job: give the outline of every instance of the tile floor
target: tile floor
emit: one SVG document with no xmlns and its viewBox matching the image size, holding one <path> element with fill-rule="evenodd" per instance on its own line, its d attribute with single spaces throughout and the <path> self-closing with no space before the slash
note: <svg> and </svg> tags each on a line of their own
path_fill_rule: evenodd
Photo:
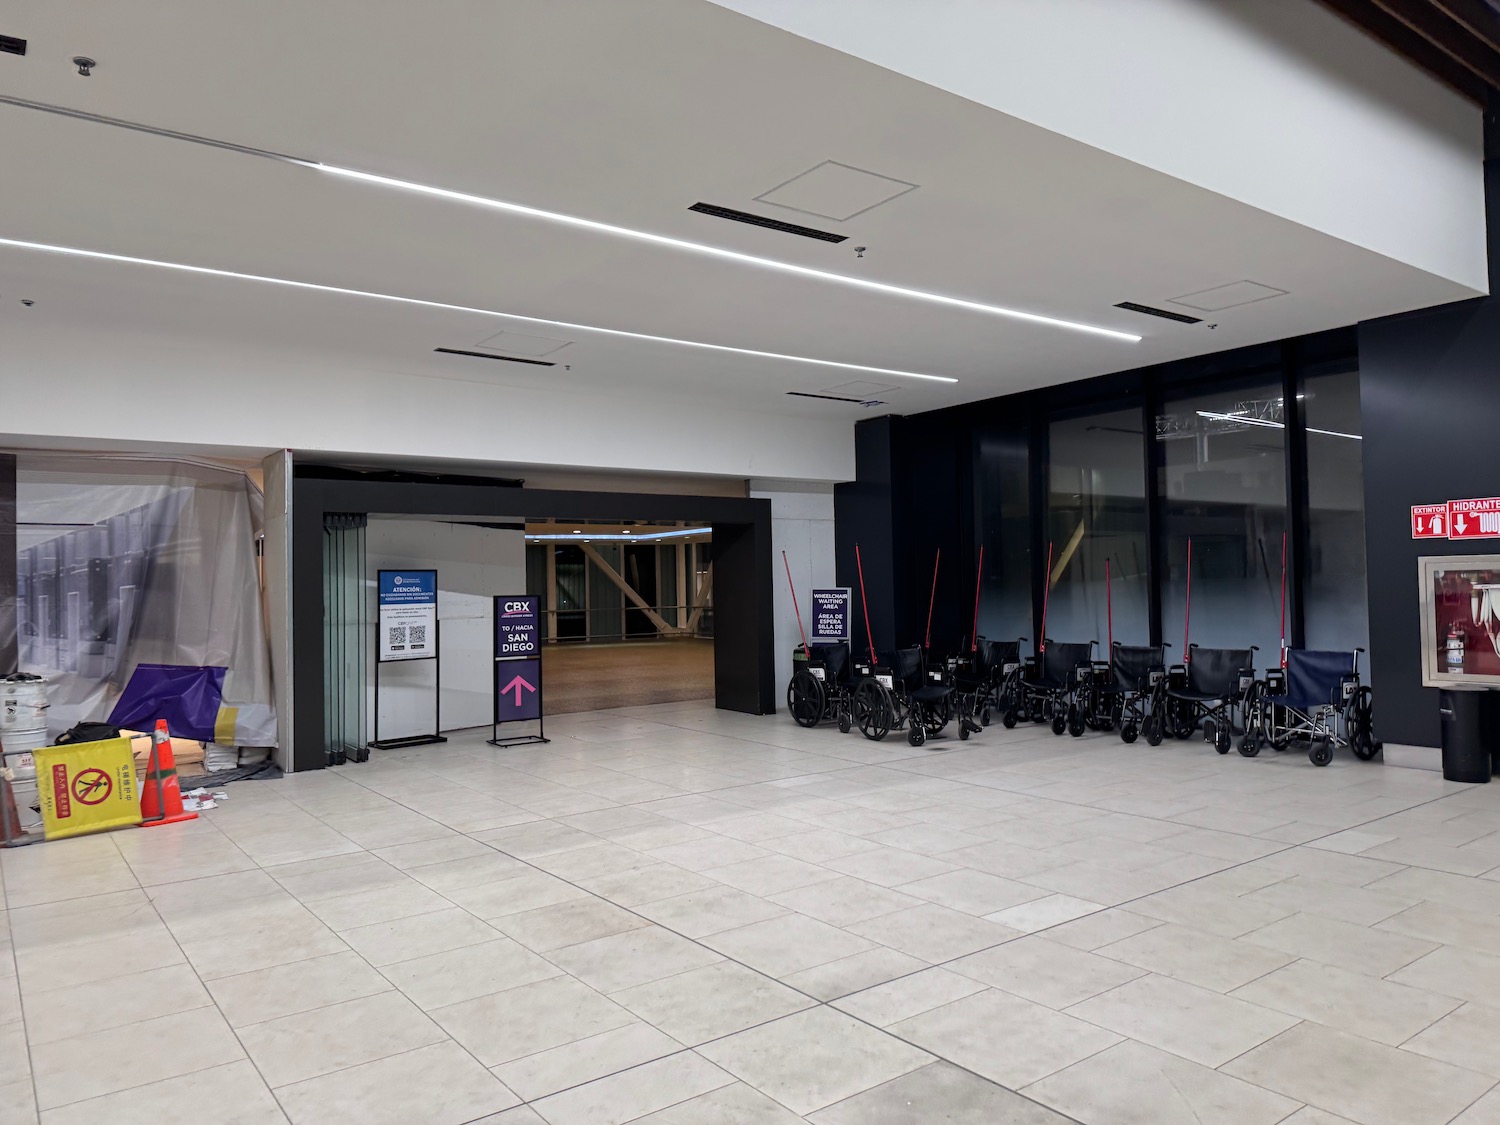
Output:
<svg viewBox="0 0 1500 1125">
<path fill-rule="evenodd" d="M 956 1124 L 1497 1125 L 1500 1111 L 1500 788 L 1453 785 L 1430 772 L 1339 760 L 1320 771 L 1300 755 L 1220 758 L 1199 742 L 1150 748 L 1095 734 L 1072 741 L 1036 727 L 911 748 L 683 703 L 556 718 L 548 747 L 493 750 L 477 734 L 343 768 L 233 787 L 230 801 L 192 824 L 84 838 L 0 854 L 0 1123 L 139 1122 L 454 1125 Z"/>
</svg>

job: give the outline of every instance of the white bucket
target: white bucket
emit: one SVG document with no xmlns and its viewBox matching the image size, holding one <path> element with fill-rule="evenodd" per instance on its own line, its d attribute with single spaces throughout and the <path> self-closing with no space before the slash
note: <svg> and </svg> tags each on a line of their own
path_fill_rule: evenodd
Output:
<svg viewBox="0 0 1500 1125">
<path fill-rule="evenodd" d="M 5 752 L 4 764 L 14 772 L 17 782 L 35 777 L 35 761 L 30 751 L 46 747 L 49 743 L 47 730 L 43 728 L 38 730 L 12 730 L 0 731 L 0 745 Z M 16 752 L 23 752 L 18 757 Z"/>
</svg>

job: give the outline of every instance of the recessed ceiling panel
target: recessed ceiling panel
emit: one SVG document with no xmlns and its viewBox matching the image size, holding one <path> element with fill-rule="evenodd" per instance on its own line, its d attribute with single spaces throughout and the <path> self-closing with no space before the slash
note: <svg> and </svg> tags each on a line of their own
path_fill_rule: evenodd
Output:
<svg viewBox="0 0 1500 1125">
<path fill-rule="evenodd" d="M 1288 291 L 1275 288 L 1251 281 L 1244 280 L 1169 299 L 1169 303 L 1204 311 L 1215 312 L 1252 303 L 1287 294 Z"/>
<path fill-rule="evenodd" d="M 475 346 L 482 349 L 516 355 L 531 356 L 544 356 L 549 355 L 569 345 L 571 341 L 519 333 L 508 331 L 503 331 L 481 341 Z"/>
<path fill-rule="evenodd" d="M 852 381 L 834 386 L 820 389 L 820 393 L 844 396 L 863 399 L 890 392 L 897 389 L 894 385 L 882 384 L 866 381 Z"/>
<path fill-rule="evenodd" d="M 846 221 L 885 202 L 916 189 L 917 185 L 829 160 L 756 197 L 757 201 L 837 221 Z"/>
</svg>

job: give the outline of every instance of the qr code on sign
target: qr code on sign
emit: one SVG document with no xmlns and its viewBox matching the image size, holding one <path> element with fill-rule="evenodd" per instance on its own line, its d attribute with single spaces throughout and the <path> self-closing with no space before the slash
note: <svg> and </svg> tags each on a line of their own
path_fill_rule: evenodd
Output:
<svg viewBox="0 0 1500 1125">
<path fill-rule="evenodd" d="M 404 647 L 407 641 L 407 628 L 404 626 L 393 626 L 388 629 L 388 645 L 392 647 Z"/>
<path fill-rule="evenodd" d="M 408 640 L 413 647 L 425 645 L 426 625 L 414 625 L 407 628 Z"/>
</svg>

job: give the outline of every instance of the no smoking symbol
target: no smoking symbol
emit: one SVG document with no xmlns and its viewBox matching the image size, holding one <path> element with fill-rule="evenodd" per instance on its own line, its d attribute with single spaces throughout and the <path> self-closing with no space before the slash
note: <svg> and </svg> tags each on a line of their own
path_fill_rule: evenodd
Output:
<svg viewBox="0 0 1500 1125">
<path fill-rule="evenodd" d="M 74 798 L 82 804 L 91 806 L 100 804 L 109 798 L 113 787 L 112 779 L 106 772 L 97 768 L 90 768 L 79 772 L 74 778 L 71 786 Z"/>
</svg>

